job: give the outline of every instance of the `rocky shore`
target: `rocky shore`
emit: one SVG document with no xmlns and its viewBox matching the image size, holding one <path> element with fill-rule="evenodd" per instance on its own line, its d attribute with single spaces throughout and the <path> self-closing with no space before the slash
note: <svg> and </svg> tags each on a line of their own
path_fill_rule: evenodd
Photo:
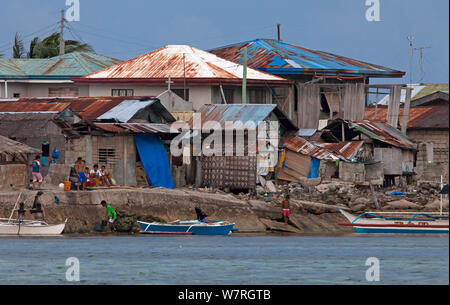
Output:
<svg viewBox="0 0 450 305">
<path fill-rule="evenodd" d="M 338 233 L 353 232 L 352 228 L 340 226 L 336 223 L 346 221 L 336 208 L 340 207 L 358 213 L 375 208 L 373 196 L 368 187 L 339 182 L 322 182 L 309 179 L 301 183 L 294 183 L 278 186 L 277 193 L 268 193 L 259 189 L 255 195 L 226 193 L 218 190 L 185 188 L 172 190 L 162 188 L 110 189 L 65 192 L 59 189 L 45 190 L 41 198 L 47 222 L 52 223 L 62 222 L 68 218 L 65 233 L 92 233 L 104 218 L 105 212 L 99 203 L 104 199 L 115 208 L 119 215 L 117 223 L 118 231 L 131 233 L 140 231 L 136 220 L 153 221 L 171 221 L 177 219 L 196 219 L 195 207 L 199 207 L 208 215 L 207 219 L 220 219 L 234 222 L 242 233 L 284 232 L 301 233 Z M 392 195 L 392 190 L 388 189 L 374 191 L 382 210 L 414 210 L 439 211 L 439 185 L 428 184 L 413 187 L 399 195 Z M 0 218 L 9 217 L 20 191 L 0 192 Z M 282 198 L 281 193 L 291 193 L 291 214 L 289 226 L 282 223 L 282 214 L 280 206 Z M 36 191 L 23 190 L 20 201 L 24 201 L 27 208 L 31 207 Z M 444 199 L 444 210 L 448 211 L 448 199 Z"/>
</svg>

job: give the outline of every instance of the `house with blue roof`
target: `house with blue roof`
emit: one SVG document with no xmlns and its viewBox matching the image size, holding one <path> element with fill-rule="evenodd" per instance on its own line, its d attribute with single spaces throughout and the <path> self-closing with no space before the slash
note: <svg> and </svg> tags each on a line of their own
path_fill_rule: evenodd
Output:
<svg viewBox="0 0 450 305">
<path fill-rule="evenodd" d="M 81 92 L 83 89 L 73 83 L 71 77 L 81 77 L 119 63 L 122 61 L 90 52 L 72 52 L 63 55 L 42 59 L 31 58 L 9 59 L 4 58 L 0 59 L 0 98 L 45 97 L 73 97 L 86 95 Z"/>
<path fill-rule="evenodd" d="M 370 78 L 400 78 L 404 76 L 405 72 L 382 66 L 322 51 L 313 50 L 272 39 L 255 39 L 212 49 L 208 51 L 227 60 L 243 64 L 244 54 L 244 48 L 247 48 L 247 63 L 248 67 L 268 73 L 294 81 L 294 85 L 289 88 L 274 88 L 272 92 L 273 98 L 281 108 L 301 128 L 318 128 L 320 119 L 331 118 L 333 114 L 343 112 L 343 108 L 352 109 L 359 109 L 348 119 L 363 119 L 364 105 L 367 104 Z"/>
</svg>

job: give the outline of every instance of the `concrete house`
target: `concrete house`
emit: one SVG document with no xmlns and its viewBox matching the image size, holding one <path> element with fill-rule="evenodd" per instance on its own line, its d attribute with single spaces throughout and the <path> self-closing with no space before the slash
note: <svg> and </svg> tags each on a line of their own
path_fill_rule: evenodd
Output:
<svg viewBox="0 0 450 305">
<path fill-rule="evenodd" d="M 449 169 L 449 103 L 448 92 L 439 91 L 446 88 L 441 85 L 439 86 L 440 90 L 434 92 L 429 90 L 437 87 L 429 85 L 430 88 L 423 88 L 419 91 L 426 90 L 430 94 L 424 95 L 419 92 L 411 101 L 411 107 L 409 110 L 406 134 L 410 139 L 417 143 L 417 153 L 414 170 L 417 175 L 417 179 L 422 180 L 440 182 L 440 176 L 448 177 Z M 387 120 L 388 111 L 387 107 L 382 105 L 375 107 L 367 107 L 365 111 L 365 117 L 370 120 L 383 121 Z M 400 107 L 399 116 L 399 124 L 403 122 L 404 107 Z"/>
<path fill-rule="evenodd" d="M 69 97 L 82 96 L 86 95 L 78 86 L 73 84 L 72 77 L 80 77 L 116 64 L 120 62 L 119 60 L 93 53 L 87 52 L 72 52 L 64 55 L 56 56 L 51 58 L 39 59 L 34 58 L 28 59 L 23 58 L 19 59 L 14 58 L 10 59 L 0 58 L 0 97 L 7 98 L 40 97 Z"/>
<path fill-rule="evenodd" d="M 193 103 L 193 110 L 198 110 L 202 105 L 211 104 L 242 104 L 241 91 L 243 72 L 243 66 L 237 63 L 226 60 L 209 53 L 187 45 L 169 45 L 162 48 L 97 72 L 81 77 L 73 78 L 74 83 L 81 87 L 85 95 L 92 96 L 114 96 L 118 95 L 133 96 L 157 96 L 169 89 L 184 100 Z M 270 104 L 274 103 L 272 92 L 275 88 L 291 86 L 291 81 L 282 78 L 249 68 L 247 72 L 247 103 Z"/>
</svg>

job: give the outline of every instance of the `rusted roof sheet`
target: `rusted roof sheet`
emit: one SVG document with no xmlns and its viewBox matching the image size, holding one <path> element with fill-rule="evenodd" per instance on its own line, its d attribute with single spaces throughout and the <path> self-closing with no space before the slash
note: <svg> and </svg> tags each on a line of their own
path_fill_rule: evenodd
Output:
<svg viewBox="0 0 450 305">
<path fill-rule="evenodd" d="M 407 129 L 432 129 L 434 128 L 439 129 L 449 129 L 449 106 L 441 105 L 435 105 L 433 106 L 423 106 L 410 108 Z M 388 108 L 384 106 L 378 106 L 377 109 L 374 107 L 366 107 L 364 117 L 366 120 L 379 121 L 385 122 L 387 117 Z M 401 125 L 403 118 L 403 114 L 404 108 L 400 108 L 399 113 L 399 124 Z"/>
<path fill-rule="evenodd" d="M 178 131 L 172 130 L 169 124 L 149 123 L 113 123 L 115 124 L 107 123 L 95 123 L 95 125 L 103 130 L 110 132 L 117 133 L 131 133 L 133 134 L 138 133 L 161 134 L 176 134 L 180 132 Z"/>
<path fill-rule="evenodd" d="M 247 46 L 248 58 L 248 66 L 268 73 L 284 75 L 289 74 L 295 74 L 316 73 L 332 75 L 371 76 L 369 77 L 401 77 L 406 73 L 378 65 L 344 57 L 327 52 L 313 50 L 285 43 L 277 40 L 267 39 L 257 39 L 208 50 L 213 54 L 231 61 L 243 63 L 243 49 Z"/>
<path fill-rule="evenodd" d="M 119 63 L 122 61 L 90 52 L 72 52 L 64 55 L 43 59 L 38 59 L 34 58 L 28 59 L 0 59 L 0 79 L 69 79 L 72 77 L 83 76 Z"/>
<path fill-rule="evenodd" d="M 408 137 L 397 129 L 388 124 L 384 122 L 378 122 L 366 120 L 359 121 L 353 121 L 348 123 L 350 128 L 354 128 L 373 139 L 398 147 L 406 149 L 415 150 L 416 148 L 415 143 L 408 139 Z"/>
<path fill-rule="evenodd" d="M 54 112 L 59 113 L 63 111 L 70 106 L 68 103 L 53 103 L 39 102 L 31 103 L 19 101 L 14 101 L 10 102 L 4 101 L 0 101 L 0 113 L 28 112 Z"/>
<path fill-rule="evenodd" d="M 98 80 L 106 81 L 111 80 L 128 80 L 139 79 L 143 81 L 153 79 L 165 81 L 170 76 L 173 81 L 186 79 L 190 80 L 196 79 L 201 80 L 219 79 L 220 80 L 235 80 L 240 81 L 243 76 L 243 66 L 239 64 L 220 58 L 215 55 L 193 47 L 185 45 L 169 45 L 154 51 L 105 69 L 85 76 L 81 78 L 73 79 L 77 82 L 86 82 Z M 273 82 L 279 81 L 284 82 L 289 82 L 282 78 L 256 70 L 248 68 L 247 73 L 247 77 L 248 81 L 255 80 Z"/>
<path fill-rule="evenodd" d="M 314 142 L 312 143 L 334 153 L 342 157 L 343 159 L 350 160 L 354 157 L 355 157 L 358 152 L 362 146 L 364 142 L 365 141 L 353 141 L 349 142 L 329 143 Z"/>
<path fill-rule="evenodd" d="M 276 105 L 270 104 L 230 104 L 226 105 L 220 104 L 215 104 L 213 105 L 204 105 L 197 111 L 201 116 L 202 128 L 209 129 L 213 129 L 216 122 L 220 124 L 220 129 L 226 129 L 226 122 L 228 123 L 234 124 L 235 128 L 241 128 L 248 127 L 249 130 L 255 130 L 258 123 L 264 121 L 276 107 Z M 189 123 L 192 128 L 196 127 L 193 120 L 196 116 L 194 113 L 194 116 Z"/>
<path fill-rule="evenodd" d="M 138 97 L 134 96 L 114 97 L 108 96 L 110 97 L 87 97 L 65 98 L 27 98 L 13 99 L 10 101 L 5 100 L 0 101 L 0 107 L 5 107 L 0 109 L 16 109 L 13 111 L 22 112 L 39 111 L 39 109 L 53 109 L 44 111 L 62 111 L 69 107 L 81 117 L 85 119 L 94 120 L 98 118 L 98 117 L 112 109 L 124 101 L 128 100 L 147 99 L 151 97 Z M 4 112 L 13 112 L 10 110 L 0 110 Z M 14 107 L 17 102 L 20 106 Z M 29 110 L 31 109 L 38 109 L 36 110 Z"/>
<path fill-rule="evenodd" d="M 284 141 L 284 145 L 286 148 L 295 152 L 310 156 L 318 159 L 331 160 L 331 161 L 341 159 L 337 155 L 332 153 L 327 150 L 312 143 L 307 141 L 303 138 L 297 136 L 290 139 Z"/>
</svg>

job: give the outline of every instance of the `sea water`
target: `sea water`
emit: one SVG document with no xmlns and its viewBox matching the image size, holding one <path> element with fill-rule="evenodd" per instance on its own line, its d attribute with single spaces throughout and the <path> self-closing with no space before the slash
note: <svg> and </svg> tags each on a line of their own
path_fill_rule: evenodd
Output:
<svg viewBox="0 0 450 305">
<path fill-rule="evenodd" d="M 152 236 L 145 235 L 131 236 L 99 236 L 43 238 L 0 238 L 0 284 L 212 284 L 285 284 L 289 285 L 308 284 L 449 284 L 449 236 L 363 236 L 356 234 L 340 236 L 244 236 L 236 234 L 232 236 Z M 367 277 L 368 269 L 372 268 L 370 257 L 377 260 L 378 278 Z M 77 267 L 79 278 L 73 277 L 73 267 Z M 73 264 L 74 257 L 78 265 Z"/>
</svg>

